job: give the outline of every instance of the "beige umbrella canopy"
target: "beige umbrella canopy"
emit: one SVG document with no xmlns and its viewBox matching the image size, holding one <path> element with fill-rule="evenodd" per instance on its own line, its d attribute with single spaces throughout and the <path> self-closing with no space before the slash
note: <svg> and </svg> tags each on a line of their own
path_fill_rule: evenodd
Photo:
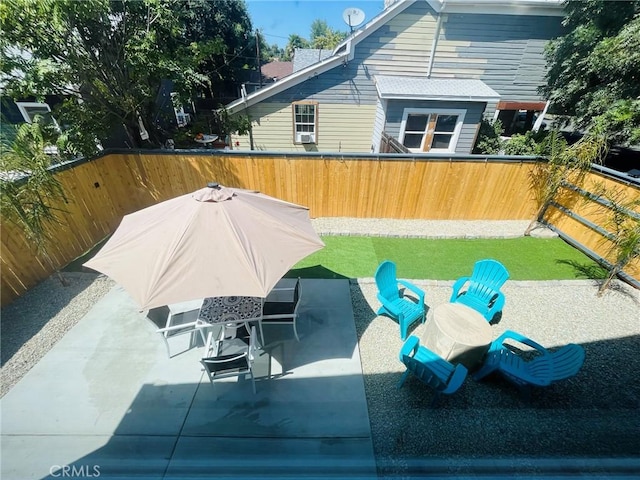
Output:
<svg viewBox="0 0 640 480">
<path fill-rule="evenodd" d="M 123 286 L 143 310 L 164 305 L 214 296 L 246 296 L 265 297 L 284 274 L 301 259 L 325 246 L 312 227 L 307 208 L 252 191 L 223 187 L 213 183 L 207 187 L 192 193 L 174 198 L 125 216 L 113 235 L 96 255 L 83 265 L 107 275 Z"/>
</svg>

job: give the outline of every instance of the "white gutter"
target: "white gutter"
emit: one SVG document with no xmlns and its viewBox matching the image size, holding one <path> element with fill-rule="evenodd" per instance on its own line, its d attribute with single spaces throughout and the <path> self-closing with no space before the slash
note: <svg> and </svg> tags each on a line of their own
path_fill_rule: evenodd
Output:
<svg viewBox="0 0 640 480">
<path fill-rule="evenodd" d="M 395 94 L 387 94 L 379 98 L 386 100 L 422 100 L 445 101 L 461 101 L 482 102 L 486 102 L 500 100 L 501 96 L 466 96 L 454 95 L 450 96 L 442 95 L 419 95 L 409 94 L 405 95 Z"/>
</svg>

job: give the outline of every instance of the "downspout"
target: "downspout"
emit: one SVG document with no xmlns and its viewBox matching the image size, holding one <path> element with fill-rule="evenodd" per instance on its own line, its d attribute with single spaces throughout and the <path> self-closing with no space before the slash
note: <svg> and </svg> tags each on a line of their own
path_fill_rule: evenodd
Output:
<svg viewBox="0 0 640 480">
<path fill-rule="evenodd" d="M 249 109 L 245 84 L 241 84 L 241 94 L 243 101 L 245 105 L 245 111 L 247 112 L 247 116 L 249 120 L 249 130 L 250 150 L 253 151 L 254 149 L 254 142 L 253 135 L 251 118 L 249 114 Z"/>
<path fill-rule="evenodd" d="M 427 73 L 427 78 L 431 77 L 433 67 L 435 60 L 435 56 L 437 48 L 442 22 L 442 11 L 445 6 L 444 2 L 438 14 L 434 36 L 432 43 L 429 61 Z"/>
<path fill-rule="evenodd" d="M 543 110 L 538 117 L 535 123 L 532 128 L 532 131 L 537 132 L 538 132 L 542 124 L 547 111 L 551 101 L 547 101 Z"/>
</svg>

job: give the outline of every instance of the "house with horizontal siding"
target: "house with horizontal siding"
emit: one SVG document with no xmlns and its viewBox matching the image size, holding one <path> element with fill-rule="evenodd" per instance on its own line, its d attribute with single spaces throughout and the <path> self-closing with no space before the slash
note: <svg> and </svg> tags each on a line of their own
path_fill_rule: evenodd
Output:
<svg viewBox="0 0 640 480">
<path fill-rule="evenodd" d="M 548 104 L 538 93 L 538 87 L 544 84 L 545 62 L 543 53 L 545 44 L 562 33 L 563 10 L 560 0 L 398 0 L 345 40 L 326 58 L 304 67 L 276 83 L 230 103 L 227 108 L 232 115 L 246 115 L 251 119 L 252 131 L 247 135 L 234 137 L 234 148 L 270 151 L 306 151 L 364 153 L 380 153 L 384 136 L 394 138 L 411 152 L 451 153 L 469 154 L 472 150 L 482 118 L 498 118 L 507 126 L 523 115 L 531 126 L 535 117 L 541 123 Z"/>
</svg>

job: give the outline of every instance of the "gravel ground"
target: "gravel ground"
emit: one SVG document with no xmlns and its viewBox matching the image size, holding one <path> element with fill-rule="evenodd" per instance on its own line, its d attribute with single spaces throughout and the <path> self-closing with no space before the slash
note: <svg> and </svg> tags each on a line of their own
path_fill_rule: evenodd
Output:
<svg viewBox="0 0 640 480">
<path fill-rule="evenodd" d="M 53 346 L 60 339 L 70 330 L 115 283 L 107 277 L 92 273 L 66 272 L 61 274 L 69 286 L 63 286 L 59 278 L 54 275 L 42 282 L 2 309 L 0 319 L 1 364 L 0 371 L 0 397 L 4 396 Z"/>
<path fill-rule="evenodd" d="M 640 366 L 640 297 L 638 291 L 621 282 L 601 297 L 596 297 L 597 285 L 590 281 L 531 282 L 507 282 L 504 288 L 507 301 L 501 321 L 493 327 L 495 337 L 507 329 L 517 330 L 550 348 L 576 341 L 586 348 L 586 361 L 578 376 L 544 389 L 535 389 L 527 399 L 510 385 L 492 377 L 481 383 L 469 379 L 455 395 L 443 397 L 435 408 L 431 408 L 432 392 L 413 378 L 400 391 L 395 387 L 403 369 L 396 356 L 402 344 L 397 324 L 385 317 L 377 316 L 376 288 L 372 279 L 361 279 L 351 285 L 351 289 L 375 452 L 382 473 L 410 471 L 414 458 L 525 456 L 640 456 L 640 382 L 636 379 Z M 49 278 L 3 309 L 1 313 L 1 397 L 115 284 L 109 278 L 91 273 L 63 273 L 70 286 L 63 287 L 56 276 Z M 437 237 L 520 237 L 529 222 L 406 221 L 371 219 L 313 219 L 316 230 L 323 234 L 388 235 Z M 425 290 L 429 308 L 448 301 L 452 282 L 414 281 Z M 538 236 L 554 235 L 541 227 L 535 231 Z M 414 332 L 419 335 L 423 326 L 418 326 Z"/>
<path fill-rule="evenodd" d="M 597 285 L 594 281 L 507 282 L 503 289 L 507 299 L 501 320 L 492 326 L 495 338 L 506 330 L 514 330 L 526 335 L 551 349 L 573 342 L 581 344 L 587 353 L 585 363 L 577 376 L 546 388 L 534 389 L 527 396 L 497 376 L 491 376 L 479 383 L 468 377 L 460 391 L 443 397 L 432 407 L 433 392 L 411 376 L 399 391 L 396 386 L 404 369 L 397 356 L 402 344 L 397 323 L 375 313 L 380 305 L 376 297 L 377 289 L 372 279 L 361 279 L 351 285 L 352 296 L 375 452 L 381 474 L 392 472 L 410 472 L 415 458 L 532 457 L 638 457 L 640 453 L 640 383 L 637 376 L 640 366 L 640 292 L 626 284 L 618 283 L 601 297 L 596 296 Z M 415 281 L 426 293 L 426 305 L 432 307 L 448 302 L 453 281 Z M 417 325 L 413 333 L 420 336 L 425 325 Z"/>
</svg>

